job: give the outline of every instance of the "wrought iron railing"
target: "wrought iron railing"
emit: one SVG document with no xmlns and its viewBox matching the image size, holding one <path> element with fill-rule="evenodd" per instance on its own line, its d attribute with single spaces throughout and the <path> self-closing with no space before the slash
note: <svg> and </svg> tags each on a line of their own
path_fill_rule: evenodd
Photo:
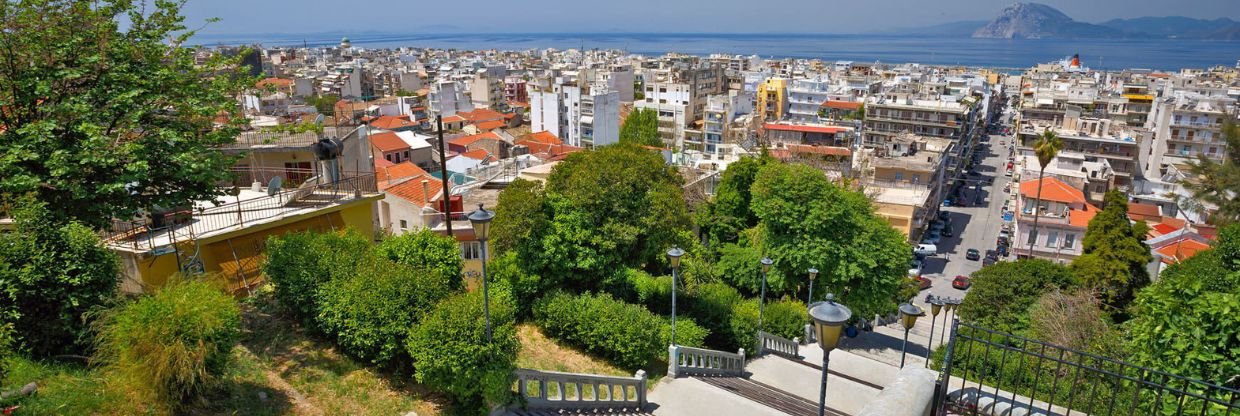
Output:
<svg viewBox="0 0 1240 416">
<path fill-rule="evenodd" d="M 998 331 L 954 320 L 951 337 L 940 362 L 943 369 L 936 394 L 938 414 L 1000 415 L 1017 414 L 1064 415 L 1078 414 L 1133 415 L 1240 415 L 1240 390 L 1131 364 L 1111 358 Z"/>
</svg>

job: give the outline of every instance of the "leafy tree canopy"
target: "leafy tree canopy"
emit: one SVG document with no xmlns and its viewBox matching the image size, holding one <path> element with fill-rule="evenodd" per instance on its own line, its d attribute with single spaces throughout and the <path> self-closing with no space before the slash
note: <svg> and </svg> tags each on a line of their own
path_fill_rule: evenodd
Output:
<svg viewBox="0 0 1240 416">
<path fill-rule="evenodd" d="M 1123 194 L 1114 189 L 1105 194 L 1106 207 L 1089 222 L 1083 241 L 1083 255 L 1072 262 L 1071 271 L 1084 285 L 1098 290 L 1105 309 L 1122 317 L 1123 311 L 1132 300 L 1137 290 L 1149 283 L 1149 275 L 1146 267 L 1153 257 L 1144 242 L 1146 227 L 1140 223 L 1133 225 L 1127 215 L 1127 201 Z"/>
<path fill-rule="evenodd" d="M 741 232 L 756 225 L 758 220 L 751 208 L 751 188 L 761 167 L 774 161 L 771 157 L 765 155 L 758 158 L 743 158 L 730 164 L 723 173 L 712 202 L 708 208 L 709 215 L 699 221 L 699 225 L 707 236 L 711 244 L 719 244 L 736 242 Z"/>
<path fill-rule="evenodd" d="M 149 4 L 127 0 L 76 1 L 26 0 L 0 2 L 0 89 L 0 193 L 16 195 L 34 194 L 37 199 L 57 208 L 55 220 L 75 219 L 94 227 L 107 226 L 114 217 L 128 218 L 146 208 L 179 206 L 195 200 L 211 199 L 218 195 L 217 183 L 227 178 L 233 158 L 215 149 L 234 140 L 243 121 L 234 97 L 255 82 L 240 69 L 240 54 L 229 58 L 218 54 L 201 66 L 195 61 L 196 50 L 182 47 L 195 32 L 186 30 L 178 2 L 160 1 Z M 216 119 L 230 120 L 226 125 L 216 125 Z"/>
<path fill-rule="evenodd" d="M 1013 262 L 1000 262 L 986 267 L 971 275 L 973 285 L 964 299 L 959 312 L 961 317 L 973 323 L 986 327 L 1013 333 L 1021 333 L 1029 328 L 1029 310 L 1042 295 L 1054 289 L 1063 289 L 1072 285 L 1073 279 L 1067 267 L 1043 259 L 1023 259 Z"/>
<path fill-rule="evenodd" d="M 638 108 L 633 111 L 625 120 L 620 130 L 620 142 L 640 145 L 660 147 L 664 146 L 658 132 L 658 116 L 655 110 L 643 108 Z"/>
<path fill-rule="evenodd" d="M 1201 156 L 1195 161 L 1190 163 L 1189 174 L 1194 176 L 1183 183 L 1196 199 L 1218 207 L 1217 211 L 1212 217 L 1213 221 L 1220 224 L 1226 224 L 1240 221 L 1240 197 L 1237 193 L 1240 188 L 1240 125 L 1233 119 L 1225 119 L 1220 133 L 1226 145 L 1226 157 L 1220 162 Z"/>
<path fill-rule="evenodd" d="M 490 247 L 496 255 L 501 255 L 513 249 L 533 235 L 535 231 L 545 226 L 547 219 L 543 186 L 540 182 L 518 179 L 512 182 L 499 196 L 495 215 L 490 232 Z"/>
</svg>

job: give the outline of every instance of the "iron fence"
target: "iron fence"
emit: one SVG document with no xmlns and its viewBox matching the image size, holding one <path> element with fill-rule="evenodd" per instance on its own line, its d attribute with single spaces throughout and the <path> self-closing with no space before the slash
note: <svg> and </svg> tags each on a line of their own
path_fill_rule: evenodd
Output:
<svg viewBox="0 0 1240 416">
<path fill-rule="evenodd" d="M 943 368 L 936 393 L 936 414 L 1001 415 L 1213 415 L 1223 416 L 1240 415 L 1240 393 L 1237 389 L 1180 376 L 1102 356 L 998 331 L 954 320 L 950 340 L 939 361 Z"/>
</svg>

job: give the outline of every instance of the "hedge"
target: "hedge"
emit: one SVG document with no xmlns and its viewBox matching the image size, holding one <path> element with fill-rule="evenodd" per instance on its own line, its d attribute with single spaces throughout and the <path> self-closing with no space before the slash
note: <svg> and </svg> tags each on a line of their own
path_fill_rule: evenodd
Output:
<svg viewBox="0 0 1240 416">
<path fill-rule="evenodd" d="M 768 301 L 765 307 L 763 319 L 766 332 L 790 339 L 804 336 L 804 325 L 809 321 L 807 309 L 803 302 L 787 300 Z M 759 325 L 759 307 L 757 299 L 749 299 L 742 302 L 735 304 L 730 321 L 730 334 L 734 342 L 749 351 L 757 346 L 757 332 Z"/>
<path fill-rule="evenodd" d="M 486 338 L 482 293 L 478 291 L 457 294 L 440 302 L 418 323 L 410 329 L 406 345 L 407 351 L 413 359 L 415 377 L 419 382 L 448 394 L 461 405 L 506 404 L 511 396 L 510 379 L 520 347 L 515 328 L 515 306 L 510 293 L 504 289 L 490 292 L 490 315 L 494 340 L 488 344 Z"/>
<path fill-rule="evenodd" d="M 609 294 L 590 294 L 574 295 L 559 293 L 542 298 L 534 307 L 535 321 L 548 335 L 581 347 L 592 353 L 603 357 L 626 369 L 642 368 L 652 359 L 662 355 L 667 345 L 667 321 L 638 305 L 626 303 L 615 299 Z M 694 329 L 686 323 L 685 335 L 677 335 L 682 338 L 693 336 Z"/>
<path fill-rule="evenodd" d="M 683 313 L 693 317 L 695 321 L 709 331 L 709 335 L 705 340 L 706 345 L 714 349 L 731 351 L 744 346 L 731 335 L 731 319 L 734 307 L 743 300 L 739 292 L 734 288 L 724 283 L 707 283 L 700 285 L 684 299 Z"/>
<path fill-rule="evenodd" d="M 271 237 L 267 240 L 263 272 L 274 285 L 275 298 L 307 327 L 317 330 L 318 292 L 321 286 L 333 280 L 354 275 L 360 263 L 373 256 L 373 245 L 369 238 L 355 231 L 323 233 L 312 232 L 294 233 Z"/>
<path fill-rule="evenodd" d="M 450 237 L 438 234 L 428 229 L 424 229 L 418 232 L 409 233 L 387 238 L 378 245 L 376 249 L 377 253 L 399 264 L 425 269 L 435 272 L 446 281 L 436 286 L 444 285 L 453 290 L 459 290 L 464 288 L 462 276 L 463 264 L 460 248 L 456 240 Z"/>
</svg>

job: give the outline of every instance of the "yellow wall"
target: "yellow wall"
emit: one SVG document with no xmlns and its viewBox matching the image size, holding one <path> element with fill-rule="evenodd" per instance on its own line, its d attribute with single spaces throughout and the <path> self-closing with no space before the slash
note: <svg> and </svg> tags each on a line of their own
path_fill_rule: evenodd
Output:
<svg viewBox="0 0 1240 416">
<path fill-rule="evenodd" d="M 912 183 L 914 177 L 918 178 L 916 183 L 921 184 L 930 184 L 931 173 L 923 171 L 916 171 L 900 168 L 880 167 L 882 168 L 875 168 L 874 173 L 876 180 L 893 182 L 908 182 Z M 895 178 L 897 173 L 902 174 L 899 179 Z"/>
<path fill-rule="evenodd" d="M 786 99 L 786 95 L 787 80 L 780 78 L 770 78 L 759 85 L 757 93 L 757 112 L 760 119 L 782 119 L 784 115 L 784 110 Z M 772 112 L 768 114 L 766 110 L 768 103 L 773 105 Z"/>
<path fill-rule="evenodd" d="M 882 217 L 895 229 L 903 233 L 906 237 L 910 235 L 912 221 L 915 211 L 915 207 L 907 205 L 903 205 L 883 203 L 876 203 L 876 210 L 878 215 Z"/>
</svg>

